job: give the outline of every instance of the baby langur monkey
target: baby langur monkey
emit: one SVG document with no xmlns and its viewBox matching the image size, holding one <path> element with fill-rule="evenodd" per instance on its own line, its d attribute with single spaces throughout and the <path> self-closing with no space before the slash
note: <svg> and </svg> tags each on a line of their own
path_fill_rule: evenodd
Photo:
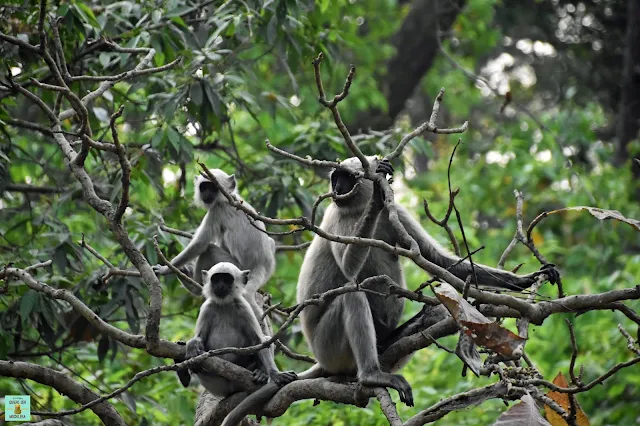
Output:
<svg viewBox="0 0 640 426">
<path fill-rule="evenodd" d="M 251 272 L 241 270 L 231 263 L 222 262 L 213 266 L 207 271 L 201 270 L 204 282 L 203 293 L 205 300 L 200 309 L 195 330 L 195 335 L 187 344 L 187 358 L 195 357 L 207 351 L 230 347 L 242 348 L 262 343 L 266 338 L 252 308 L 244 297 L 245 289 Z M 254 382 L 259 383 L 271 382 L 252 394 L 234 409 L 224 421 L 223 426 L 234 426 L 256 405 L 256 401 L 268 400 L 283 386 L 296 379 L 295 372 L 280 372 L 274 361 L 273 353 L 268 347 L 250 355 L 241 355 L 232 353 L 224 354 L 219 357 L 254 371 Z M 205 371 L 197 365 L 190 369 L 197 375 L 201 383 L 212 395 L 225 397 L 242 389 L 235 383 L 213 373 Z"/>
</svg>

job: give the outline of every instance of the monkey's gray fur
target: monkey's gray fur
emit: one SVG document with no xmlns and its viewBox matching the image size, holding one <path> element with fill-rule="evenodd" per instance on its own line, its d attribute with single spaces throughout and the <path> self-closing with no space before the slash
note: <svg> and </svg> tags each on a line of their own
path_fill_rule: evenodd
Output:
<svg viewBox="0 0 640 426">
<path fill-rule="evenodd" d="M 207 271 L 201 271 L 204 282 L 203 293 L 205 300 L 200 309 L 193 338 L 187 342 L 187 358 L 198 356 L 206 351 L 230 347 L 242 348 L 259 344 L 267 339 L 253 310 L 245 298 L 245 288 L 251 273 L 247 270 L 241 272 L 237 266 L 227 262 L 223 262 L 215 265 Z M 254 371 L 254 380 L 258 383 L 265 383 L 267 378 L 271 383 L 252 394 L 229 414 L 223 425 L 235 425 L 246 415 L 244 411 L 240 413 L 239 408 L 251 410 L 255 404 L 249 403 L 263 396 L 264 392 L 269 393 L 268 399 L 282 386 L 294 380 L 297 376 L 292 372 L 280 372 L 275 363 L 273 353 L 270 348 L 265 348 L 252 355 L 224 354 L 219 357 Z M 202 385 L 214 396 L 227 396 L 241 390 L 235 383 L 224 378 L 196 367 L 191 370 L 197 375 Z M 235 421 L 237 415 L 241 415 Z"/>
<path fill-rule="evenodd" d="M 247 293 L 255 292 L 265 284 L 275 270 L 275 241 L 264 232 L 266 226 L 257 220 L 252 226 L 245 213 L 230 205 L 226 198 L 211 181 L 200 175 L 195 178 L 194 204 L 209 209 L 188 245 L 170 262 L 178 268 L 197 258 L 193 279 L 202 284 L 201 270 L 207 270 L 216 263 L 223 261 L 232 262 L 242 269 L 248 269 L 250 273 L 246 289 Z M 235 175 L 229 175 L 219 169 L 210 170 L 218 182 L 248 208 L 254 210 L 238 193 Z M 168 267 L 155 267 L 158 273 L 168 273 Z"/>
<path fill-rule="evenodd" d="M 402 401 L 409 405 L 413 404 L 411 387 L 402 376 L 381 371 L 375 342 L 385 340 L 397 326 L 403 310 L 404 299 L 395 296 L 383 297 L 361 291 L 339 295 L 331 304 L 306 307 L 300 316 L 304 335 L 319 364 L 303 373 L 298 378 L 309 378 L 329 374 L 357 375 L 360 385 L 390 387 L 397 390 Z M 297 293 L 298 304 L 312 296 L 341 286 L 354 279 L 359 282 L 376 275 L 388 275 L 398 286 L 406 287 L 403 271 L 398 256 L 380 249 L 334 242 L 315 236 L 305 255 L 298 280 Z M 397 244 L 397 236 L 390 223 L 380 188 L 370 180 L 360 178 L 360 184 L 347 199 L 335 201 L 327 208 L 320 227 L 327 232 L 343 236 L 357 236 L 382 240 L 393 246 Z M 421 253 L 426 259 L 444 268 L 449 267 L 459 260 L 442 247 L 402 206 L 396 204 L 400 221 L 419 246 Z M 541 271 L 520 277 L 510 272 L 474 264 L 479 284 L 516 289 L 526 288 L 533 284 L 537 276 L 544 272 L 550 277 L 558 271 Z M 331 190 L 340 195 L 349 193 L 359 179 L 344 171 L 334 170 L 331 175 Z M 390 174 L 393 170 L 389 162 L 367 157 L 372 169 L 379 173 Z M 450 272 L 464 280 L 472 273 L 470 263 L 466 261 L 451 268 Z M 363 170 L 358 158 L 350 158 L 341 163 L 355 170 Z M 389 283 L 379 279 L 371 289 L 386 294 Z"/>
</svg>

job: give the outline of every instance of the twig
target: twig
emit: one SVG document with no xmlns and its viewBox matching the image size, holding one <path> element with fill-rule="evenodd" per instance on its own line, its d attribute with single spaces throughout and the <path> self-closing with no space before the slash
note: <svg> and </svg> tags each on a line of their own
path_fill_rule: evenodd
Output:
<svg viewBox="0 0 640 426">
<path fill-rule="evenodd" d="M 516 198 L 516 230 L 514 236 L 500 258 L 497 266 L 499 269 L 503 269 L 507 258 L 520 240 L 524 239 L 523 228 L 523 197 L 521 192 L 517 190 L 514 190 L 514 195 Z"/>
<path fill-rule="evenodd" d="M 296 161 L 308 167 L 329 168 L 340 170 L 350 173 L 357 178 L 362 177 L 364 173 L 343 165 L 337 162 L 322 160 L 318 160 L 309 158 L 303 158 L 276 147 L 270 143 L 268 139 L 266 141 L 266 145 L 268 149 L 282 156 Z"/>
<path fill-rule="evenodd" d="M 568 327 L 572 349 L 572 354 L 569 367 L 569 371 L 571 379 L 572 384 L 578 386 L 582 384 L 575 375 L 575 363 L 577 358 L 578 352 L 578 347 L 574 329 L 572 324 L 568 318 L 565 318 L 565 321 Z"/>
<path fill-rule="evenodd" d="M 322 83 L 320 65 L 323 58 L 321 51 L 313 61 L 314 71 L 316 83 L 319 94 L 319 102 L 324 106 L 330 109 L 334 118 L 335 123 L 343 137 L 346 144 L 350 150 L 360 161 L 365 174 L 369 172 L 370 165 L 366 157 L 357 146 L 352 139 L 350 134 L 346 126 L 342 120 L 339 112 L 337 106 L 339 102 L 346 98 L 349 92 L 350 87 L 352 83 L 355 72 L 355 66 L 351 65 L 350 70 L 346 79 L 342 92 L 334 97 L 332 101 L 327 101 Z"/>
<path fill-rule="evenodd" d="M 638 345 L 638 341 L 633 338 L 623 327 L 621 324 L 618 324 L 618 328 L 620 332 L 627 340 L 627 348 L 631 351 L 635 353 L 636 355 L 640 356 L 640 348 Z"/>
<path fill-rule="evenodd" d="M 335 195 L 335 191 L 331 191 L 318 196 L 317 198 L 313 205 L 311 215 L 311 224 L 314 225 L 316 224 L 316 213 L 319 206 L 322 201 Z"/>
<path fill-rule="evenodd" d="M 600 384 L 610 377 L 618 371 L 624 368 L 631 366 L 640 362 L 640 355 L 628 361 L 617 363 L 606 372 L 586 385 L 582 386 L 575 386 L 564 388 L 546 380 L 540 379 L 531 379 L 523 381 L 524 385 L 544 386 L 554 391 L 571 394 L 582 393 L 588 391 L 597 385 Z"/>
<path fill-rule="evenodd" d="M 421 284 L 415 291 L 417 294 L 433 283 L 439 279 L 435 278 L 432 278 Z M 469 255 L 462 257 L 454 263 L 446 268 L 445 268 L 447 271 L 467 260 L 468 256 Z M 485 246 L 484 245 L 469 253 L 472 255 L 477 253 L 485 248 Z"/>
<path fill-rule="evenodd" d="M 153 237 L 153 243 L 155 251 L 159 258 L 161 262 L 165 265 L 179 277 L 181 282 L 185 288 L 192 294 L 196 296 L 202 296 L 202 286 L 196 281 L 181 271 L 170 262 L 164 255 L 159 247 L 157 237 L 155 234 Z"/>
<path fill-rule="evenodd" d="M 476 289 L 478 285 L 478 281 L 476 273 L 475 265 L 473 262 L 472 255 L 466 237 L 460 213 L 455 204 L 454 196 L 451 187 L 451 183 L 450 172 L 454 156 L 458 146 L 463 142 L 459 138 L 458 141 L 455 145 L 449 160 L 447 175 L 448 185 L 450 198 L 453 209 L 455 212 L 457 221 L 460 228 L 463 240 L 469 261 L 474 282 L 476 283 Z M 470 286 L 470 282 L 467 282 L 463 291 L 463 297 L 465 300 L 468 298 Z M 443 90 L 441 90 L 439 97 L 443 94 Z"/>
<path fill-rule="evenodd" d="M 276 252 L 285 251 L 294 251 L 303 250 L 307 248 L 311 245 L 311 241 L 310 241 L 296 245 L 277 245 L 276 248 Z"/>
<path fill-rule="evenodd" d="M 452 411 L 479 404 L 489 399 L 502 398 L 506 396 L 509 392 L 509 388 L 505 382 L 500 382 L 457 394 L 453 396 L 440 400 L 439 402 L 414 416 L 404 423 L 404 426 L 419 426 L 436 421 Z M 511 390 L 516 396 L 525 392 L 519 392 L 512 388 Z"/>
<path fill-rule="evenodd" d="M 160 224 L 159 227 L 162 230 L 169 233 L 187 238 L 192 239 L 194 234 L 184 231 L 166 226 L 165 224 Z"/>
<path fill-rule="evenodd" d="M 280 301 L 279 303 L 269 306 L 263 313 L 260 320 L 261 320 L 261 322 L 268 316 L 270 312 L 277 310 L 281 305 Z"/>
<path fill-rule="evenodd" d="M 128 205 L 129 201 L 130 178 L 131 170 L 131 165 L 126 156 L 125 148 L 120 142 L 116 127 L 116 121 L 122 114 L 124 109 L 124 105 L 121 105 L 118 110 L 111 117 L 110 122 L 110 126 L 117 155 L 122 171 L 121 182 L 122 188 L 122 192 L 120 200 L 115 212 L 114 211 L 113 219 L 116 223 L 120 223 Z"/>
<path fill-rule="evenodd" d="M 434 102 L 431 116 L 429 121 L 422 124 L 402 138 L 396 149 L 385 157 L 390 161 L 400 156 L 407 144 L 413 139 L 419 135 L 427 131 L 438 134 L 449 134 L 464 133 L 468 128 L 468 121 L 465 121 L 461 127 L 455 128 L 449 128 L 439 129 L 436 124 L 437 117 L 439 112 L 440 106 L 443 99 L 445 89 L 441 88 Z"/>
<path fill-rule="evenodd" d="M 285 345 L 278 339 L 275 343 L 278 348 L 288 357 L 292 359 L 307 362 L 313 364 L 317 362 L 314 358 L 307 355 L 297 353 L 289 348 Z"/>
<path fill-rule="evenodd" d="M 347 193 L 338 195 L 333 191 L 328 192 L 319 196 L 314 203 L 311 216 L 311 221 L 312 225 L 315 225 L 316 221 L 315 222 L 317 209 L 321 202 L 327 198 L 331 198 L 338 201 L 346 200 L 353 196 L 357 191 L 361 183 L 360 181 L 357 181 L 351 190 Z"/>
<path fill-rule="evenodd" d="M 116 269 L 116 267 L 111 263 L 103 256 L 87 243 L 86 244 L 84 233 L 82 233 L 82 239 L 78 243 L 81 247 L 86 249 L 88 251 L 95 257 L 106 265 L 110 270 L 112 269 Z"/>
<path fill-rule="evenodd" d="M 454 249 L 454 253 L 459 257 L 461 257 L 461 254 L 457 239 L 455 237 L 451 228 L 448 224 L 449 217 L 453 209 L 453 202 L 455 198 L 459 192 L 459 188 L 453 191 L 449 191 L 449 204 L 447 210 L 443 219 L 441 220 L 436 219 L 431 212 L 428 206 L 428 202 L 425 197 L 423 200 L 423 207 L 426 214 L 429 219 L 437 225 L 441 227 L 446 231 Z"/>
</svg>

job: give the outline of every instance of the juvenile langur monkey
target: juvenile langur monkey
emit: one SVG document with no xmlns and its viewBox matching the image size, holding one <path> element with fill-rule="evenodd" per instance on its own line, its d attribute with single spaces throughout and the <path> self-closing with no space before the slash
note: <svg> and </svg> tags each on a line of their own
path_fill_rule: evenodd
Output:
<svg viewBox="0 0 640 426">
<path fill-rule="evenodd" d="M 404 299 L 395 296 L 383 297 L 364 292 L 354 292 L 341 295 L 328 304 L 307 306 L 300 315 L 303 333 L 318 362 L 314 367 L 300 374 L 298 378 L 309 378 L 329 374 L 357 375 L 360 385 L 390 387 L 397 390 L 402 401 L 410 406 L 414 404 L 411 387 L 402 376 L 382 371 L 379 363 L 376 342 L 385 340 L 397 326 L 403 310 Z M 398 256 L 378 248 L 332 242 L 316 235 L 306 253 L 302 264 L 297 287 L 298 304 L 316 294 L 340 287 L 353 280 L 360 282 L 369 277 L 386 274 L 399 286 L 406 288 L 403 272 Z M 336 199 L 326 210 L 320 228 L 329 233 L 344 236 L 356 236 L 382 240 L 393 246 L 398 243 L 397 235 L 390 223 L 379 184 L 367 179 L 357 177 L 343 170 L 333 170 L 330 180 L 330 189 L 340 196 L 354 192 L 345 199 Z M 464 280 L 473 272 L 468 260 L 452 267 L 459 259 L 448 252 L 401 206 L 396 204 L 399 220 L 417 244 L 423 257 L 443 268 L 451 267 L 449 271 Z M 558 272 L 553 268 L 522 276 L 474 263 L 478 284 L 511 289 L 523 289 L 532 285 L 540 274 L 546 274 L 547 280 L 557 280 Z M 372 169 L 385 175 L 393 173 L 393 168 L 388 161 L 379 161 L 374 157 L 367 157 Z M 388 294 L 389 281 L 380 280 L 368 288 L 381 293 Z M 340 163 L 354 170 L 364 170 L 358 158 L 351 158 Z M 361 183 L 354 189 L 357 182 Z"/>
<path fill-rule="evenodd" d="M 242 271 L 232 263 L 222 262 L 213 266 L 207 271 L 201 271 L 204 283 L 203 292 L 205 300 L 200 309 L 193 338 L 187 342 L 187 359 L 192 358 L 210 350 L 232 347 L 242 348 L 262 343 L 266 338 L 256 316 L 244 296 L 245 288 L 250 276 L 250 271 Z M 253 405 L 247 400 L 263 398 L 270 399 L 278 389 L 296 379 L 296 374 L 292 372 L 280 372 L 274 361 L 273 353 L 269 348 L 265 348 L 252 355 L 224 354 L 219 357 L 254 371 L 254 382 L 259 383 L 271 382 L 251 395 L 230 413 L 223 425 L 235 425 L 246 415 L 237 411 L 240 406 L 251 409 Z M 213 395 L 225 397 L 241 390 L 237 384 L 213 373 L 205 371 L 199 366 L 190 368 L 198 377 L 202 385 Z M 241 416 L 233 423 L 234 413 Z"/>
</svg>

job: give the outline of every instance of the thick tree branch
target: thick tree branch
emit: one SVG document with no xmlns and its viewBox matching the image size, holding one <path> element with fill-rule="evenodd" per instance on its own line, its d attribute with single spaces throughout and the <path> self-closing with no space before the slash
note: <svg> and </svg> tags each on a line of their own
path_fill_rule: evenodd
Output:
<svg viewBox="0 0 640 426">
<path fill-rule="evenodd" d="M 0 360 L 0 376 L 28 379 L 52 387 L 62 394 L 67 396 L 77 403 L 84 404 L 97 399 L 99 396 L 81 384 L 72 379 L 64 373 L 56 371 L 52 369 L 29 363 L 24 362 L 4 361 Z M 92 410 L 102 421 L 105 425 L 122 426 L 126 426 L 125 422 L 120 415 L 110 403 L 103 401 L 92 406 Z"/>
</svg>

